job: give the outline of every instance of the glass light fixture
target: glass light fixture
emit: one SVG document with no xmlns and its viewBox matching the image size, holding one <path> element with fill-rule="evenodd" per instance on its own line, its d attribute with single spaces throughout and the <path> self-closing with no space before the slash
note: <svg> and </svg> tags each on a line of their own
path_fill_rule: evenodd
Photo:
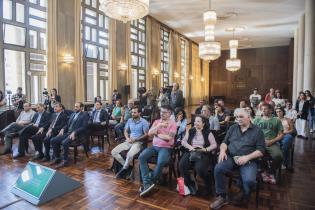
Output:
<svg viewBox="0 0 315 210">
<path fill-rule="evenodd" d="M 215 11 L 214 10 L 210 10 L 208 11 L 203 14 L 203 18 L 204 24 L 208 25 L 207 24 L 215 25 L 217 20 L 217 15 Z"/>
<path fill-rule="evenodd" d="M 105 14 L 111 18 L 119 20 L 125 23 L 132 20 L 139 19 L 145 16 L 149 13 L 149 0 L 99 0 L 100 4 L 100 10 L 104 12 Z"/>
<path fill-rule="evenodd" d="M 209 60 L 207 61 L 215 60 L 221 56 L 221 44 L 220 42 L 210 41 L 205 41 L 207 42 L 203 42 L 199 43 L 199 57 L 203 59 L 204 60 Z"/>
<path fill-rule="evenodd" d="M 232 39 L 234 40 L 229 40 L 229 48 L 238 48 L 238 40 Z"/>
<path fill-rule="evenodd" d="M 241 67 L 241 60 L 236 58 L 229 58 L 231 59 L 227 59 L 226 62 L 226 68 L 228 71 L 232 71 L 233 72 L 238 71 Z"/>
</svg>

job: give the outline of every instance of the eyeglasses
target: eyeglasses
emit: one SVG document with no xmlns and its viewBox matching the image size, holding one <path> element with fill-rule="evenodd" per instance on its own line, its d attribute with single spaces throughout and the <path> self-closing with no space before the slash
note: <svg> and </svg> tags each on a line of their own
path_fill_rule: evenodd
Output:
<svg viewBox="0 0 315 210">
<path fill-rule="evenodd" d="M 160 113 L 164 114 L 167 113 L 171 113 L 168 111 L 160 111 Z"/>
</svg>

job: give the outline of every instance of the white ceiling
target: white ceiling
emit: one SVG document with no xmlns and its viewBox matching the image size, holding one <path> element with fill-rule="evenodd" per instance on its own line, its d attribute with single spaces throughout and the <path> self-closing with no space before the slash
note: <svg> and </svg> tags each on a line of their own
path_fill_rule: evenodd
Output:
<svg viewBox="0 0 315 210">
<path fill-rule="evenodd" d="M 216 10 L 219 19 L 217 22 L 215 32 L 216 40 L 221 41 L 222 47 L 226 49 L 228 45 L 228 40 L 232 38 L 233 32 L 226 32 L 224 28 L 240 25 L 245 27 L 245 31 L 235 33 L 235 37 L 240 40 L 240 48 L 253 48 L 288 45 L 290 40 L 294 35 L 294 29 L 297 27 L 299 18 L 304 12 L 304 6 L 305 0 L 212 0 L 212 9 Z M 209 7 L 209 0 L 150 0 L 150 15 L 163 23 L 196 42 L 204 41 L 203 12 L 207 11 Z M 235 17 L 224 18 L 227 14 L 233 12 L 237 13 Z"/>
</svg>

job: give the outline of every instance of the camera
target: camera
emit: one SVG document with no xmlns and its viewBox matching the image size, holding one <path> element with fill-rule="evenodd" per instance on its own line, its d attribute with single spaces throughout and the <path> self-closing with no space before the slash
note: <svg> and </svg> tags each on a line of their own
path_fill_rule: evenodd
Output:
<svg viewBox="0 0 315 210">
<path fill-rule="evenodd" d="M 7 95 L 11 95 L 12 93 L 12 91 L 10 90 L 5 91 L 7 92 Z"/>
<path fill-rule="evenodd" d="M 48 95 L 49 94 L 46 88 L 44 88 L 42 94 L 44 95 Z"/>
</svg>

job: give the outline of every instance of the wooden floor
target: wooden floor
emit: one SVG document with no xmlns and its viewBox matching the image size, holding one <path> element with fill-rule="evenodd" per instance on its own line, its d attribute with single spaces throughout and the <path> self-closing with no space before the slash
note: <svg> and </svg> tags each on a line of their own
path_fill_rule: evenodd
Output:
<svg viewBox="0 0 315 210">
<path fill-rule="evenodd" d="M 81 209 L 178 209 L 208 209 L 213 196 L 208 198 L 200 196 L 192 197 L 194 196 L 181 197 L 175 190 L 175 185 L 171 187 L 165 186 L 158 186 L 156 191 L 150 197 L 144 198 L 140 198 L 138 193 L 139 185 L 139 181 L 127 181 L 115 179 L 112 173 L 107 170 L 111 165 L 112 160 L 107 146 L 104 154 L 99 152 L 96 147 L 88 160 L 82 151 L 77 164 L 60 170 L 63 173 L 81 182 L 82 186 L 78 189 L 39 207 L 37 207 L 23 200 L 4 208 L 15 210 L 19 209 L 23 210 L 42 209 L 72 209 L 76 210 Z M 294 160 L 294 173 L 284 171 L 283 176 L 283 181 L 281 186 L 263 184 L 261 192 L 259 209 L 271 209 L 298 210 L 315 209 L 315 141 L 310 140 L 296 139 L 295 155 Z M 20 199 L 10 193 L 10 189 L 25 166 L 28 161 L 29 157 L 26 157 L 19 160 L 13 160 L 11 156 L 0 156 L 0 207 Z M 254 193 L 248 209 L 255 209 Z M 221 209 L 241 209 L 231 206 L 227 206 Z M 0 146 L 1 151 L 3 146 Z"/>
</svg>

